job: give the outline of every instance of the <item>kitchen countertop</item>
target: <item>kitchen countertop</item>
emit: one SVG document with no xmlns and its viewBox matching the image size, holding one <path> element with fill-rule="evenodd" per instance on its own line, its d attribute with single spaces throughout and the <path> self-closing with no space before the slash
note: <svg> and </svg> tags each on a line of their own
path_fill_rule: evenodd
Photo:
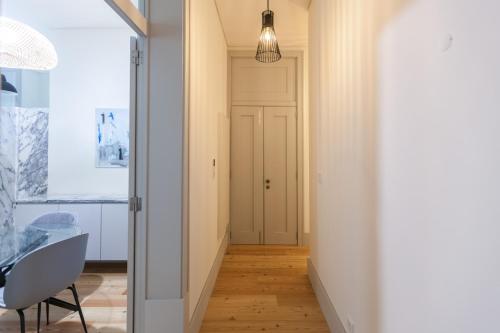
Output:
<svg viewBox="0 0 500 333">
<path fill-rule="evenodd" d="M 109 204 L 116 203 L 128 203 L 127 196 L 113 195 L 55 195 L 53 196 L 39 197 L 35 197 L 22 199 L 18 199 L 15 203 L 20 205 L 25 204 L 75 204 L 82 203 L 89 204 L 96 203 L 94 204 L 105 203 Z"/>
</svg>

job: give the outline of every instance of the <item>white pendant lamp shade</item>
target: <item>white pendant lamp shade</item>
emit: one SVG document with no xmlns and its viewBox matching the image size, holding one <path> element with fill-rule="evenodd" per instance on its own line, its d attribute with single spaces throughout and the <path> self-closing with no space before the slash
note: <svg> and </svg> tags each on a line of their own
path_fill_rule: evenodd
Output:
<svg viewBox="0 0 500 333">
<path fill-rule="evenodd" d="M 40 70 L 49 70 L 56 67 L 58 60 L 54 45 L 43 35 L 27 25 L 9 18 L 0 16 L 0 67 L 9 68 Z"/>
</svg>

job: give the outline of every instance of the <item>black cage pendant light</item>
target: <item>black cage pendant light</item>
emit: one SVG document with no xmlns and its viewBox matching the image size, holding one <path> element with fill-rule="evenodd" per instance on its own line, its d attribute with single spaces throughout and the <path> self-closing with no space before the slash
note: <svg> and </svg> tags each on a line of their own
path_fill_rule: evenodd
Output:
<svg viewBox="0 0 500 333">
<path fill-rule="evenodd" d="M 267 10 L 262 12 L 262 28 L 257 50 L 256 56 L 256 60 L 265 63 L 271 63 L 279 61 L 281 59 L 281 55 L 275 32 L 274 27 L 274 13 L 269 8 L 269 0 L 267 0 Z"/>
</svg>

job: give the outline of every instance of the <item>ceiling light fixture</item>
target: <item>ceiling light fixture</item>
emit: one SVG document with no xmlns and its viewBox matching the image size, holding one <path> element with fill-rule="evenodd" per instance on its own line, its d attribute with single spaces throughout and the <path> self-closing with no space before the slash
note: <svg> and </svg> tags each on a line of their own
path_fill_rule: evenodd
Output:
<svg viewBox="0 0 500 333">
<path fill-rule="evenodd" d="M 269 8 L 269 0 L 267 0 L 267 10 L 262 12 L 262 28 L 257 50 L 256 56 L 256 60 L 265 63 L 271 63 L 279 61 L 281 59 L 281 55 L 275 32 L 274 27 L 274 13 Z"/>
<path fill-rule="evenodd" d="M 54 68 L 57 64 L 58 60 L 54 45 L 43 35 L 34 29 L 27 25 L 9 18 L 0 16 L 0 67 L 9 68 L 40 70 L 49 70 Z"/>
</svg>

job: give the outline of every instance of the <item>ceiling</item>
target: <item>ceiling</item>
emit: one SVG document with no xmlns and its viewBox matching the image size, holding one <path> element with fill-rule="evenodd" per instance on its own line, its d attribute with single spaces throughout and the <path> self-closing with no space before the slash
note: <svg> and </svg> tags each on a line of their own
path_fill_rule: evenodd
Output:
<svg viewBox="0 0 500 333">
<path fill-rule="evenodd" d="M 4 15 L 23 22 L 40 30 L 68 28 L 127 28 L 125 24 L 111 9 L 103 0 L 0 0 Z M 229 48 L 243 48 L 254 47 L 257 43 L 261 28 L 261 13 L 266 7 L 266 0 L 215 0 Z M 275 13 L 275 29 L 281 48 L 291 48 L 302 47 L 307 44 L 308 32 L 308 8 L 311 0 L 270 0 L 270 7 Z M 139 0 L 133 0 L 136 4 Z"/>
<path fill-rule="evenodd" d="M 266 9 L 266 0 L 215 0 L 219 13 L 221 21 L 229 48 L 237 48 L 256 47 L 261 28 L 261 12 Z M 287 48 L 302 47 L 307 44 L 308 32 L 308 8 L 311 0 L 270 0 L 270 9 L 274 11 L 275 15 L 275 28 L 278 40 L 281 48 Z"/>
<path fill-rule="evenodd" d="M 126 25 L 103 0 L 5 0 L 1 0 L 3 12 L 2 15 L 21 21 L 40 30 L 66 28 L 124 28 Z"/>
</svg>

